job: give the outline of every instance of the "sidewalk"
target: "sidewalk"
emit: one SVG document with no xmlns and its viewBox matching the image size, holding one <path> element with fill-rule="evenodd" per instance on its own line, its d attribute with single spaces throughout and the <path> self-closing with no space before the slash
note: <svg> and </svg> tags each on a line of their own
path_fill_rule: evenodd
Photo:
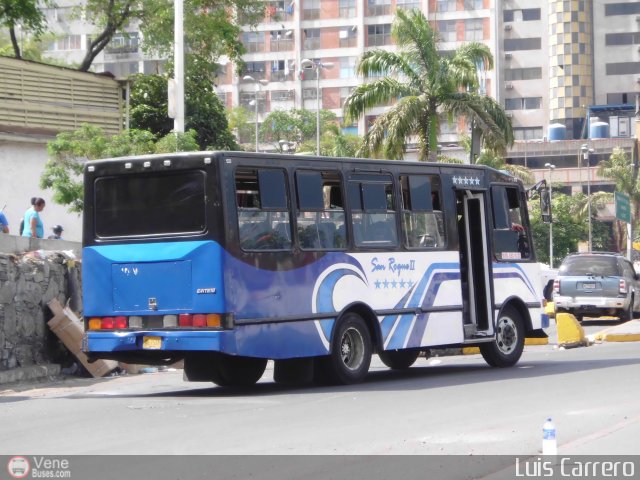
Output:
<svg viewBox="0 0 640 480">
<path fill-rule="evenodd" d="M 21 382 L 26 382 L 59 376 L 61 372 L 60 364 L 46 364 L 44 365 L 35 365 L 24 367 L 9 369 L 11 370 L 0 371 L 0 385 Z"/>
<path fill-rule="evenodd" d="M 622 342 L 627 342 L 640 341 L 640 320 L 632 320 L 622 324 L 611 327 L 586 337 L 591 341 Z"/>
</svg>

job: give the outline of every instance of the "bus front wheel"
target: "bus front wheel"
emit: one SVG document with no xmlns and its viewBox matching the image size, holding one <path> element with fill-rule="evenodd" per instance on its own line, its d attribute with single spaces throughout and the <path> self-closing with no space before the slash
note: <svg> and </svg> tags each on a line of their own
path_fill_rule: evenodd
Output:
<svg viewBox="0 0 640 480">
<path fill-rule="evenodd" d="M 483 357 L 488 364 L 494 367 L 509 367 L 515 365 L 523 352 L 525 339 L 525 333 L 524 320 L 518 310 L 511 306 L 507 306 L 500 312 L 499 317 L 496 323 L 496 338 L 491 342 L 480 344 L 479 348 Z"/>
<path fill-rule="evenodd" d="M 357 314 L 352 312 L 344 315 L 338 324 L 332 338 L 332 346 L 330 356 L 320 358 L 315 368 L 321 370 L 315 378 L 327 379 L 330 383 L 351 384 L 361 382 L 367 375 L 371 360 L 372 350 L 372 343 L 370 333 L 364 320 Z"/>
<path fill-rule="evenodd" d="M 389 368 L 397 370 L 406 369 L 412 366 L 418 358 L 420 351 L 415 349 L 413 350 L 388 350 L 379 352 L 379 357 L 384 364 Z"/>
</svg>

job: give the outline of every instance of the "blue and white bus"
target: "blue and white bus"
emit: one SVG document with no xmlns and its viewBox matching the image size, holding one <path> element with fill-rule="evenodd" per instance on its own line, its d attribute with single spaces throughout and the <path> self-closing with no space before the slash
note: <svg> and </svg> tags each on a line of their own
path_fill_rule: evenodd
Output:
<svg viewBox="0 0 640 480">
<path fill-rule="evenodd" d="M 200 152 L 120 158 L 88 162 L 85 167 L 83 258 L 84 315 L 86 331 L 84 348 L 89 358 L 158 365 L 184 360 L 185 377 L 195 381 L 211 381 L 224 386 L 251 385 L 262 377 L 268 360 L 274 360 L 274 380 L 283 383 L 316 381 L 349 384 L 365 379 L 373 353 L 392 369 L 411 367 L 421 353 L 435 347 L 478 346 L 488 364 L 498 367 L 512 366 L 520 359 L 526 336 L 540 334 L 545 326 L 538 267 L 533 250 L 523 185 L 510 175 L 482 166 L 231 152 Z"/>
</svg>

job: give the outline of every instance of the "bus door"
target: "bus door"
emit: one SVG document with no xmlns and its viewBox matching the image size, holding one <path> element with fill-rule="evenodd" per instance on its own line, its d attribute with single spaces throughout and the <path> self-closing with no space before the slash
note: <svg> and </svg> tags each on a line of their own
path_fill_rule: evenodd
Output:
<svg viewBox="0 0 640 480">
<path fill-rule="evenodd" d="M 463 311 L 465 338 L 489 335 L 493 334 L 492 307 L 492 290 L 490 284 L 491 277 L 487 233 L 487 216 L 485 206 L 485 200 L 486 192 L 482 191 L 460 190 L 458 194 L 458 199 L 460 255 L 460 268 L 463 304 Z"/>
</svg>

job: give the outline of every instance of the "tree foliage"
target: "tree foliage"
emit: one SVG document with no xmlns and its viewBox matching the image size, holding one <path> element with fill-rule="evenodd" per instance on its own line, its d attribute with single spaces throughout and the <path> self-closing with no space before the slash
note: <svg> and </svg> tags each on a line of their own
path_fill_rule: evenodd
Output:
<svg viewBox="0 0 640 480">
<path fill-rule="evenodd" d="M 193 130 L 177 136 L 172 133 L 156 141 L 156 136 L 150 132 L 139 130 L 129 130 L 117 135 L 109 136 L 99 127 L 84 124 L 80 129 L 72 132 L 64 132 L 57 135 L 56 139 L 47 144 L 49 159 L 40 178 L 40 188 L 53 190 L 53 199 L 56 203 L 69 206 L 68 211 L 80 213 L 83 207 L 83 192 L 82 175 L 84 164 L 87 160 L 145 154 L 197 150 L 196 135 Z"/>
<path fill-rule="evenodd" d="M 5 27 L 8 29 L 11 43 L 15 58 L 23 58 L 19 39 L 16 30 L 18 27 L 22 30 L 21 34 L 31 33 L 36 39 L 46 31 L 46 19 L 42 11 L 38 6 L 51 4 L 49 0 L 42 1 L 36 0 L 0 0 L 0 27 Z"/>
<path fill-rule="evenodd" d="M 586 196 L 581 193 L 574 195 L 565 195 L 554 191 L 552 196 L 553 236 L 553 265 L 557 268 L 567 254 L 577 252 L 579 244 L 588 240 L 588 223 L 582 215 L 586 201 Z M 550 229 L 549 224 L 542 221 L 539 199 L 533 199 L 528 206 L 534 246 L 538 261 L 549 264 Z M 604 223 L 595 221 L 596 209 L 592 209 L 592 240 L 593 250 L 611 250 L 610 232 Z"/>
<path fill-rule="evenodd" d="M 115 34 L 124 30 L 127 25 L 139 23 L 144 40 L 143 49 L 149 53 L 154 53 L 166 58 L 172 54 L 174 41 L 174 2 L 170 0 L 85 0 L 78 14 L 100 28 L 100 32 L 92 39 L 82 63 L 79 69 L 85 71 L 89 69 L 96 56 L 109 44 Z M 245 49 L 240 41 L 241 33 L 240 26 L 233 22 L 230 12 L 234 11 L 248 24 L 255 24 L 264 13 L 264 3 L 254 0 L 184 0 L 184 26 L 185 52 L 212 66 L 222 54 L 238 64 Z"/>
<path fill-rule="evenodd" d="M 346 100 L 344 108 L 346 119 L 358 119 L 369 109 L 381 104 L 395 102 L 389 110 L 379 116 L 365 136 L 361 152 L 363 156 L 381 155 L 387 158 L 399 159 L 403 157 L 409 138 L 418 137 L 419 160 L 428 160 L 430 152 L 436 152 L 440 111 L 452 117 L 464 116 L 473 120 L 482 133 L 486 145 L 497 151 L 503 151 L 514 141 L 511 123 L 501 105 L 491 98 L 478 94 L 478 65 L 482 65 L 489 69 L 493 68 L 493 57 L 488 47 L 482 43 L 470 42 L 459 47 L 451 57 L 439 54 L 438 37 L 423 13 L 417 10 L 407 11 L 399 9 L 392 27 L 392 34 L 399 51 L 373 50 L 364 53 L 357 66 L 357 74 L 374 79 L 357 87 Z"/>
<path fill-rule="evenodd" d="M 292 109 L 288 111 L 280 110 L 272 111 L 267 115 L 260 128 L 259 135 L 261 140 L 265 142 L 270 142 L 278 151 L 282 151 L 282 142 L 288 142 L 293 143 L 296 147 L 297 152 L 305 152 L 314 153 L 316 149 L 316 137 L 317 113 L 312 111 L 301 109 Z M 320 110 L 320 133 L 321 139 L 331 128 L 337 121 L 337 116 L 333 112 L 325 110 Z"/>
<path fill-rule="evenodd" d="M 611 180 L 615 183 L 616 191 L 623 193 L 629 196 L 630 201 L 632 205 L 632 224 L 637 225 L 638 212 L 640 211 L 640 186 L 638 176 L 638 166 L 637 162 L 630 162 L 624 150 L 618 147 L 615 147 L 609 159 L 599 162 L 597 174 Z M 626 247 L 626 225 L 616 220 L 616 227 L 617 251 L 624 251 Z M 612 201 L 614 195 L 610 194 L 604 195 L 601 191 L 593 195 L 595 202 L 600 201 Z M 635 237 L 638 237 L 637 232 Z"/>
<path fill-rule="evenodd" d="M 213 89 L 213 85 L 207 69 L 200 69 L 197 64 L 190 63 L 185 80 L 185 129 L 190 130 L 196 130 L 196 142 L 202 150 L 238 150 L 239 146 L 229 128 L 224 107 Z M 168 115 L 168 75 L 139 75 L 132 76 L 132 83 L 130 101 L 131 128 L 151 131 L 158 136 L 165 136 L 172 131 L 174 122 Z"/>
</svg>

